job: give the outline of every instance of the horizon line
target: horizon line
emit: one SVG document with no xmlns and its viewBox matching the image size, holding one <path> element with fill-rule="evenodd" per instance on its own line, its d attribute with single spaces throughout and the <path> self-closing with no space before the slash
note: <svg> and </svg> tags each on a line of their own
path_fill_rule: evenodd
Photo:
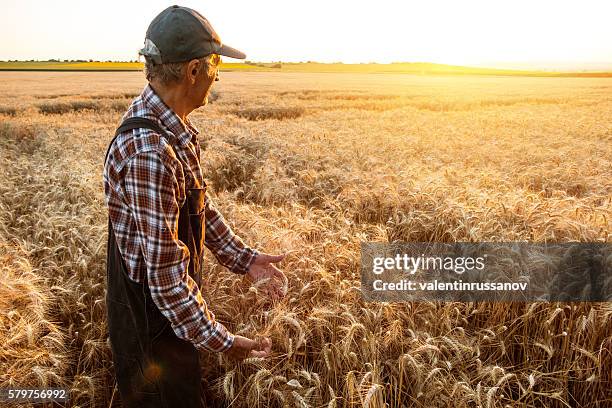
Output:
<svg viewBox="0 0 612 408">
<path fill-rule="evenodd" d="M 505 63 L 501 62 L 498 64 L 505 64 L 506 67 L 498 65 L 483 63 L 488 65 L 460 65 L 448 63 L 431 62 L 423 61 L 403 61 L 381 62 L 374 61 L 364 62 L 345 62 L 341 61 L 325 62 L 312 60 L 294 61 L 270 60 L 272 61 L 260 61 L 245 59 L 246 60 L 224 61 L 223 64 L 246 64 L 250 65 L 259 64 L 310 64 L 333 65 L 390 65 L 411 64 L 434 65 L 458 68 L 464 68 L 515 71 L 530 71 L 553 72 L 565 73 L 572 72 L 607 72 L 612 71 L 612 63 L 602 62 L 590 62 L 584 64 L 602 65 L 602 68 L 578 68 L 580 67 L 568 68 L 557 67 L 543 68 L 537 67 L 538 64 L 542 65 L 544 63 L 533 63 L 534 67 L 528 68 L 529 63 L 509 62 Z M 58 59 L 53 58 L 49 59 L 0 59 L 0 63 L 52 62 L 59 63 L 134 63 L 144 64 L 144 62 L 137 59 L 122 60 L 118 59 L 72 59 L 64 58 Z M 519 68 L 508 67 L 508 65 L 523 66 Z"/>
</svg>

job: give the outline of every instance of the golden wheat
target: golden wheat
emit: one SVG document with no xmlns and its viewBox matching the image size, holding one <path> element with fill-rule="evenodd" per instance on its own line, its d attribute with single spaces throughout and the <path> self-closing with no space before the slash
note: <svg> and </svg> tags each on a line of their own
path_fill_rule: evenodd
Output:
<svg viewBox="0 0 612 408">
<path fill-rule="evenodd" d="M 210 396 L 219 406 L 330 407 L 368 406 L 487 407 L 603 407 L 612 403 L 609 392 L 612 375 L 612 309 L 609 303 L 480 303 L 430 302 L 388 303 L 364 302 L 360 289 L 360 241 L 611 241 L 612 199 L 612 94 L 608 79 L 456 77 L 380 75 L 226 73 L 211 105 L 191 115 L 200 133 L 205 174 L 218 207 L 246 242 L 272 253 L 294 250 L 283 263 L 286 297 L 274 305 L 264 297 L 263 283 L 252 285 L 223 269 L 208 253 L 203 288 L 216 317 L 234 332 L 245 336 L 268 335 L 273 339 L 273 356 L 234 362 L 216 354 L 201 353 Z M 140 73 L 1 73 L 0 92 L 0 299 L 2 386 L 68 386 L 73 406 L 120 406 L 114 382 L 105 316 L 106 213 L 101 178 L 103 154 L 123 110 L 145 83 Z M 602 263 L 610 270 L 612 253 L 602 255 Z M 555 259 L 539 260 L 555 268 Z"/>
</svg>

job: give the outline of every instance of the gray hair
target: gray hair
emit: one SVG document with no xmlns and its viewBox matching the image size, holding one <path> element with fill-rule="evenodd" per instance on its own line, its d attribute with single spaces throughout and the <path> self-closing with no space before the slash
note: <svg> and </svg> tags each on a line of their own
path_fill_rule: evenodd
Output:
<svg viewBox="0 0 612 408">
<path fill-rule="evenodd" d="M 170 85 L 179 81 L 184 74 L 184 71 L 189 61 L 173 63 L 168 63 L 156 64 L 150 57 L 145 57 L 144 71 L 146 78 L 149 82 L 157 80 L 164 85 Z M 198 59 L 205 69 L 208 75 L 210 75 L 212 67 L 210 60 L 211 54 Z"/>
</svg>

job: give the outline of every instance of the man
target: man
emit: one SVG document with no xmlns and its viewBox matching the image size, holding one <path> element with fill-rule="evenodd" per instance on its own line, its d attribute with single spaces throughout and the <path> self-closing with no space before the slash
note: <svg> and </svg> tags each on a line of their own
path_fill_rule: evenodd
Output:
<svg viewBox="0 0 612 408">
<path fill-rule="evenodd" d="M 104 169 L 104 184 L 109 216 L 107 272 L 107 303 L 109 335 L 118 387 L 125 407 L 200 407 L 202 395 L 199 350 L 222 352 L 233 358 L 264 357 L 272 351 L 269 337 L 256 341 L 230 333 L 208 309 L 200 291 L 202 258 L 204 246 L 210 249 L 220 263 L 235 273 L 246 275 L 253 281 L 269 278 L 268 292 L 274 301 L 284 295 L 278 280 L 285 276 L 273 263 L 280 262 L 285 255 L 269 255 L 248 247 L 233 232 L 208 196 L 201 166 L 198 131 L 188 119 L 188 114 L 206 103 L 213 81 L 218 79 L 220 55 L 243 59 L 246 55 L 222 43 L 209 23 L 200 13 L 188 8 L 172 6 L 160 13 L 151 23 L 146 33 L 145 46 L 139 53 L 145 57 L 145 72 L 149 83 L 131 105 L 108 148 Z"/>
</svg>

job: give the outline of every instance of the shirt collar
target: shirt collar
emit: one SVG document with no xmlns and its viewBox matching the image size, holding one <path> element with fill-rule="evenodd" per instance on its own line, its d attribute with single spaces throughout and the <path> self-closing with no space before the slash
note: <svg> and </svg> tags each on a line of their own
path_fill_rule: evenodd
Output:
<svg viewBox="0 0 612 408">
<path fill-rule="evenodd" d="M 140 97 L 162 123 L 167 128 L 174 134 L 182 145 L 186 145 L 190 142 L 196 143 L 199 131 L 191 122 L 187 117 L 184 123 L 177 114 L 169 107 L 166 104 L 153 89 L 150 84 L 147 84 Z"/>
</svg>

